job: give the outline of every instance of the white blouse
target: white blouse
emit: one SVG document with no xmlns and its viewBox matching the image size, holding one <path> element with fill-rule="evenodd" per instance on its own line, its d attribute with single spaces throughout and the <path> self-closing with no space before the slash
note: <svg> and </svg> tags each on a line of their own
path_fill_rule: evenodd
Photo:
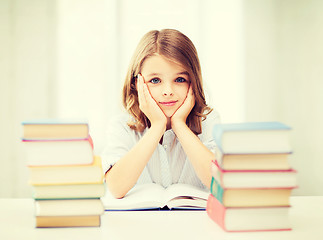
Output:
<svg viewBox="0 0 323 240">
<path fill-rule="evenodd" d="M 170 185 L 176 183 L 184 183 L 196 186 L 200 188 L 206 188 L 197 176 L 193 167 L 186 155 L 181 145 L 172 129 L 165 131 L 163 138 L 163 143 L 158 145 L 149 161 L 138 179 L 137 184 L 150 183 L 157 183 L 166 188 Z M 107 171 L 121 158 L 131 149 L 132 149 L 145 133 L 147 129 L 140 133 L 133 130 L 127 125 L 130 116 L 124 114 L 116 117 L 111 120 L 108 126 L 107 137 L 107 144 L 101 156 L 102 158 L 102 164 L 104 173 Z M 202 133 L 198 135 L 199 138 L 204 145 L 213 152 L 215 153 L 216 146 L 212 136 L 212 131 L 214 124 L 219 123 L 220 119 L 218 114 L 214 109 L 202 123 Z"/>
</svg>

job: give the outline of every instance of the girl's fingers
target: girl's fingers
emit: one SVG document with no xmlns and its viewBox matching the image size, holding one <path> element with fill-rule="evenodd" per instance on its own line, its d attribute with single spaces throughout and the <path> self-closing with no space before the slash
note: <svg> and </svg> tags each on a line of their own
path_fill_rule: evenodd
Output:
<svg viewBox="0 0 323 240">
<path fill-rule="evenodd" d="M 153 97 L 150 92 L 147 84 L 143 84 L 143 89 L 146 101 L 150 103 L 150 105 L 153 105 L 158 107 L 159 108 L 156 101 Z"/>
<path fill-rule="evenodd" d="M 148 98 L 151 97 L 150 92 L 149 92 L 147 84 L 143 84 L 143 92 L 146 100 L 150 99 Z"/>
<path fill-rule="evenodd" d="M 138 73 L 137 80 L 137 87 L 138 95 L 139 103 L 143 103 L 144 101 L 143 85 L 143 83 L 142 76 L 139 74 Z"/>
<path fill-rule="evenodd" d="M 140 76 L 141 82 L 141 86 L 143 87 L 141 87 L 143 99 L 146 101 L 148 101 L 153 100 L 153 99 L 148 88 L 147 84 L 145 84 L 142 76 Z"/>
</svg>

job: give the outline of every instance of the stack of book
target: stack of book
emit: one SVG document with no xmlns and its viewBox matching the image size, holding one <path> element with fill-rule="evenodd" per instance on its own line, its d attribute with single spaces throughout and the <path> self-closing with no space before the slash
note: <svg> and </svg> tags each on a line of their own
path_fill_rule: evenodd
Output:
<svg viewBox="0 0 323 240">
<path fill-rule="evenodd" d="M 36 227 L 69 227 L 100 226 L 101 218 L 104 208 L 100 198 L 104 195 L 105 189 L 103 182 L 103 175 L 100 157 L 94 156 L 93 149 L 93 143 L 89 133 L 88 122 L 35 121 L 30 122 L 23 122 L 23 142 L 29 173 L 29 181 L 32 186 L 35 203 L 35 209 Z"/>
<path fill-rule="evenodd" d="M 291 230 L 289 218 L 290 200 L 291 190 L 297 186 L 296 171 L 290 167 L 289 159 L 292 152 L 289 137 L 291 128 L 284 124 L 277 122 L 251 122 L 247 123 L 227 124 L 218 124 L 214 126 L 213 132 L 213 136 L 218 148 L 216 159 L 212 161 L 212 180 L 210 189 L 211 193 L 209 196 L 207 204 L 207 212 L 210 218 L 214 221 L 226 231 L 274 231 Z"/>
</svg>

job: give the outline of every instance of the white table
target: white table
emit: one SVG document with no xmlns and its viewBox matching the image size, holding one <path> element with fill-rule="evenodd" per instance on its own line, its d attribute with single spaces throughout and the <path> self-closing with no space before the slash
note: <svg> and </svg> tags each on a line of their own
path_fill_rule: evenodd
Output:
<svg viewBox="0 0 323 240">
<path fill-rule="evenodd" d="M 139 211 L 117 212 L 105 212 L 101 219 L 101 227 L 95 228 L 90 227 L 86 228 L 35 228 L 34 205 L 34 199 L 0 199 L 0 240 L 25 239 L 41 240 L 86 239 L 94 240 L 105 239 L 125 239 L 129 240 L 134 239 L 205 239 L 260 240 L 264 239 L 277 240 L 323 240 L 323 197 L 291 197 L 291 201 L 292 207 L 290 212 L 290 216 L 293 230 L 284 232 L 260 232 L 238 233 L 229 233 L 225 232 L 212 221 L 207 215 L 205 211 Z"/>
</svg>

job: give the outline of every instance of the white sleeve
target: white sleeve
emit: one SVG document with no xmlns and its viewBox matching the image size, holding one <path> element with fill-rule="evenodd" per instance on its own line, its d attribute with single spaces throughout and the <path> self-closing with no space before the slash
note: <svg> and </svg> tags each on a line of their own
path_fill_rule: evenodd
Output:
<svg viewBox="0 0 323 240">
<path fill-rule="evenodd" d="M 101 155 L 102 161 L 102 166 L 104 174 L 121 158 L 136 144 L 135 137 L 135 131 L 131 129 L 127 124 L 128 117 L 123 116 L 119 116 L 110 120 L 108 124 L 106 136 L 106 145 Z"/>
<path fill-rule="evenodd" d="M 211 113 L 207 115 L 206 119 L 203 121 L 202 122 L 202 132 L 199 136 L 199 137 L 201 141 L 208 149 L 214 153 L 215 153 L 216 149 L 216 144 L 214 140 L 212 132 L 213 130 L 214 125 L 220 123 L 220 117 L 217 111 L 214 109 Z"/>
</svg>

